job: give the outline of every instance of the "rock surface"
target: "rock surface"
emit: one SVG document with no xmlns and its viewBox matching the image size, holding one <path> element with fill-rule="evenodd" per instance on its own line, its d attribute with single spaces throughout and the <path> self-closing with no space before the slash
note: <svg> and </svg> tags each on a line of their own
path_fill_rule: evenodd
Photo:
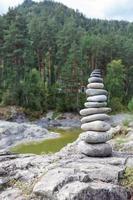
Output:
<svg viewBox="0 0 133 200">
<path fill-rule="evenodd" d="M 77 152 L 77 146 L 79 142 L 78 140 L 72 144 L 70 144 L 63 149 L 58 153 L 54 155 L 20 155 L 10 154 L 4 153 L 0 155 L 0 178 L 2 179 L 9 178 L 5 185 L 0 185 L 1 188 L 0 193 L 0 200 L 21 200 L 19 199 L 27 200 L 73 200 L 77 199 L 90 200 L 94 199 L 97 200 L 103 199 L 108 200 L 126 200 L 130 199 L 129 191 L 125 188 L 119 185 L 119 181 L 123 176 L 124 171 L 127 164 L 127 158 L 133 159 L 130 155 L 115 155 L 111 157 L 101 158 L 97 158 L 87 157 L 84 155 Z"/>
</svg>

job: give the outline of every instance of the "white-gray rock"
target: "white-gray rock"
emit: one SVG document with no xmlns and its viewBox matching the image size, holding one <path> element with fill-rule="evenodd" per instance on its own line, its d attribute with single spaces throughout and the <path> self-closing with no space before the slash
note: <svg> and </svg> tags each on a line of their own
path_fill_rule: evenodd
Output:
<svg viewBox="0 0 133 200">
<path fill-rule="evenodd" d="M 91 83 L 87 85 L 87 88 L 102 89 L 104 88 L 104 84 L 102 83 Z"/>
<path fill-rule="evenodd" d="M 87 101 L 98 102 L 103 102 L 107 101 L 107 96 L 103 95 L 94 95 L 96 96 L 91 96 L 87 98 Z"/>
<path fill-rule="evenodd" d="M 83 105 L 85 105 L 85 107 L 89 108 L 93 108 L 106 107 L 107 106 L 107 102 L 87 102 Z"/>
<path fill-rule="evenodd" d="M 93 73 L 89 76 L 92 77 L 100 77 L 101 79 L 101 74 L 99 73 Z"/>
<path fill-rule="evenodd" d="M 18 189 L 11 188 L 7 189 L 7 190 L 2 192 L 0 195 L 1 200 L 26 200 L 26 199 L 22 193 L 23 192 Z"/>
<path fill-rule="evenodd" d="M 83 123 L 94 121 L 98 120 L 105 121 L 110 119 L 110 117 L 106 114 L 92 114 L 94 115 L 90 115 L 82 118 L 81 121 Z"/>
<path fill-rule="evenodd" d="M 101 113 L 107 113 L 111 111 L 111 109 L 106 107 L 104 108 L 105 107 L 101 108 L 87 108 L 83 109 L 80 111 L 80 115 L 84 115 L 82 116 L 86 115 L 89 115 Z"/>
<path fill-rule="evenodd" d="M 130 157 L 127 159 L 126 166 L 130 168 L 133 168 L 133 156 L 131 157 Z"/>
<path fill-rule="evenodd" d="M 99 182 L 99 186 L 97 181 L 95 182 L 86 183 L 82 182 L 75 181 L 74 183 L 69 183 L 64 186 L 57 195 L 57 200 L 126 200 L 128 199 L 128 195 L 127 194 L 122 187 L 116 185 L 115 187 L 110 183 L 106 184 L 103 182 Z"/>
<path fill-rule="evenodd" d="M 85 132 L 84 131 L 81 135 L 80 133 L 79 139 L 85 141 L 86 143 L 90 143 L 94 144 L 98 143 L 102 143 L 106 142 L 112 138 L 112 135 L 108 134 L 110 133 L 104 132 L 89 131 Z"/>
<path fill-rule="evenodd" d="M 109 124 L 103 121 L 92 121 L 94 122 L 85 123 L 81 125 L 81 129 L 85 131 L 97 131 L 101 132 L 108 131 L 111 127 Z"/>
<path fill-rule="evenodd" d="M 77 172 L 72 168 L 73 169 L 67 168 L 62 168 L 58 167 L 60 168 L 56 168 L 47 172 L 45 176 L 43 176 L 41 180 L 36 184 L 33 190 L 34 193 L 39 196 L 43 196 L 47 199 L 51 199 L 54 192 L 59 190 L 65 185 L 70 182 L 79 181 L 88 181 L 90 180 L 89 176 L 86 175 L 82 172 Z M 50 183 L 49 181 L 50 179 Z"/>
<path fill-rule="evenodd" d="M 46 129 L 41 127 L 34 124 L 22 123 L 11 122 L 3 121 L 0 120 L 0 141 L 1 139 L 0 145 L 0 149 L 5 149 L 10 146 L 18 142 L 32 141 L 34 140 L 45 139 L 57 137 L 59 136 L 59 134 L 53 133 L 48 133 L 50 132 Z"/>
<path fill-rule="evenodd" d="M 108 93 L 106 90 L 102 89 L 88 89 L 87 88 L 86 93 L 88 96 L 103 95 L 107 95 Z"/>
<path fill-rule="evenodd" d="M 92 77 L 88 79 L 89 84 L 90 83 L 93 83 L 98 82 L 99 83 L 103 83 L 103 79 L 98 77 Z"/>
<path fill-rule="evenodd" d="M 97 68 L 93 70 L 93 72 L 97 72 L 101 73 L 101 69 Z"/>
<path fill-rule="evenodd" d="M 130 159 L 129 155 L 122 156 L 114 155 L 110 157 L 99 158 L 97 157 L 88 157 L 78 151 L 78 141 L 64 147 L 61 151 L 56 154 L 52 155 L 33 155 L 7 154 L 3 152 L 0 156 L 0 175 L 6 178 L 10 178 L 11 182 L 17 180 L 16 184 L 14 184 L 12 188 L 10 184 L 0 190 L 0 200 L 20 200 L 19 197 L 20 197 L 24 200 L 30 199 L 35 200 L 62 200 L 62 198 L 69 200 L 82 199 L 86 200 L 91 199 L 100 200 L 104 199 L 115 200 L 128 200 L 128 192 L 126 188 L 119 186 L 119 179 L 123 177 L 124 171 L 127 164 L 127 158 Z M 130 167 L 133 162 L 128 162 Z M 18 192 L 17 186 L 20 186 Z M 25 191 L 27 195 L 25 197 Z"/>
<path fill-rule="evenodd" d="M 88 156 L 95 157 L 106 157 L 111 155 L 112 153 L 112 146 L 111 148 L 110 144 L 106 143 L 94 144 L 89 144 L 83 141 L 80 141 L 78 145 L 78 150 L 82 153 Z"/>
</svg>

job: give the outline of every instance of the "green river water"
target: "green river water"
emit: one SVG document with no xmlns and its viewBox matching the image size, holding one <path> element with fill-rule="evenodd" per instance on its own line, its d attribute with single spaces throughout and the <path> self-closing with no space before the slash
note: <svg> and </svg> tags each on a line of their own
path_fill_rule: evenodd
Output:
<svg viewBox="0 0 133 200">
<path fill-rule="evenodd" d="M 57 132 L 60 133 L 61 137 L 52 139 L 48 139 L 40 142 L 31 142 L 19 145 L 16 146 L 11 149 L 12 152 L 17 153 L 26 153 L 41 154 L 45 154 L 58 152 L 58 151 L 69 143 L 71 143 L 76 140 L 81 132 L 81 129 L 77 128 L 73 129 L 64 130 L 60 129 L 54 129 L 50 130 L 53 132 Z"/>
</svg>

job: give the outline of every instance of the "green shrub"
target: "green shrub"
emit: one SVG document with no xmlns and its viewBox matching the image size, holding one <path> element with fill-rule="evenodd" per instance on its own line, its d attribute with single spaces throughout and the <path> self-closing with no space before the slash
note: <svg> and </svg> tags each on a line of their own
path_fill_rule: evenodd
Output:
<svg viewBox="0 0 133 200">
<path fill-rule="evenodd" d="M 14 99 L 14 95 L 8 88 L 3 94 L 2 100 L 2 104 L 5 105 L 12 105 L 16 104 L 15 97 Z"/>
<path fill-rule="evenodd" d="M 132 98 L 129 102 L 128 104 L 128 108 L 130 112 L 133 112 L 133 96 Z"/>
<path fill-rule="evenodd" d="M 123 104 L 121 103 L 121 99 L 117 97 L 113 97 L 110 101 L 109 105 L 111 108 L 113 113 L 114 112 L 120 112 L 124 110 L 125 110 L 125 108 Z"/>
</svg>

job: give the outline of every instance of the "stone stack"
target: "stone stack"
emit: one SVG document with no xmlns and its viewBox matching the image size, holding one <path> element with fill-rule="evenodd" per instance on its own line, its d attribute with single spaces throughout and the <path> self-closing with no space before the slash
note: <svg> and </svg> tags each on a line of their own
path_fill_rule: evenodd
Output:
<svg viewBox="0 0 133 200">
<path fill-rule="evenodd" d="M 87 102 L 84 104 L 86 108 L 81 110 L 80 113 L 83 117 L 82 116 L 81 123 L 82 121 L 81 129 L 85 131 L 81 135 L 80 134 L 78 147 L 80 152 L 88 156 L 97 157 L 103 157 L 110 156 L 112 153 L 112 148 L 109 143 L 105 143 L 112 138 L 110 138 L 109 129 L 111 128 L 108 122 L 107 121 L 109 120 L 109 116 L 106 114 L 111 111 L 111 109 L 107 107 L 107 92 L 104 88 L 103 80 L 101 77 L 101 73 L 99 69 L 95 69 L 91 74 L 89 80 L 88 78 L 89 85 L 88 83 L 86 92 L 87 98 Z"/>
</svg>

